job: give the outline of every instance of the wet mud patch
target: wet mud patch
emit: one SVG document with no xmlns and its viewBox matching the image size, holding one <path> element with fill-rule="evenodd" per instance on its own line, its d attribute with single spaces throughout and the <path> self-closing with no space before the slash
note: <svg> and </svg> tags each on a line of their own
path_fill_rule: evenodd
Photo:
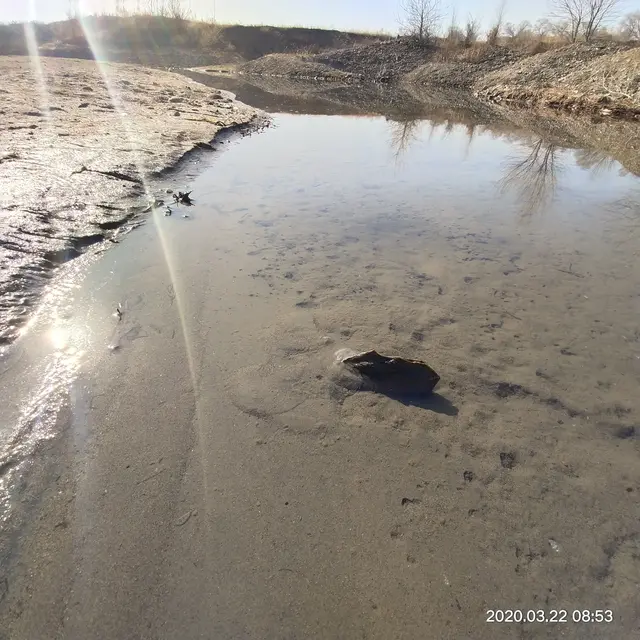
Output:
<svg viewBox="0 0 640 640">
<path fill-rule="evenodd" d="M 260 338 L 264 355 L 261 363 L 239 368 L 232 373 L 226 388 L 231 402 L 242 412 L 257 418 L 271 432 L 284 430 L 291 434 L 316 435 L 327 430 L 317 425 L 336 425 L 338 405 L 329 393 L 331 356 L 332 348 L 319 337 L 314 327 L 280 320 L 273 328 L 264 331 Z"/>
<path fill-rule="evenodd" d="M 157 181 L 180 165 L 180 160 L 194 150 L 202 152 L 219 130 L 244 125 L 251 127 L 257 110 L 233 101 L 228 95 L 205 88 L 175 74 L 126 65 L 103 64 L 99 69 L 92 61 L 65 59 L 41 58 L 42 77 L 36 77 L 28 58 L 4 57 L 0 62 L 8 89 L 3 97 L 3 121 L 6 125 L 0 132 L 4 151 L 0 157 L 0 180 L 4 186 L 0 201 L 0 343 L 13 342 L 56 267 L 78 257 L 103 239 L 114 239 L 119 230 L 127 230 L 132 219 L 149 210 L 143 196 L 158 187 Z M 189 104 L 192 118 L 165 118 L 170 106 L 161 101 L 167 89 Z M 109 88 L 100 73 L 109 77 Z M 24 292 L 20 297 L 12 294 L 17 290 Z"/>
</svg>

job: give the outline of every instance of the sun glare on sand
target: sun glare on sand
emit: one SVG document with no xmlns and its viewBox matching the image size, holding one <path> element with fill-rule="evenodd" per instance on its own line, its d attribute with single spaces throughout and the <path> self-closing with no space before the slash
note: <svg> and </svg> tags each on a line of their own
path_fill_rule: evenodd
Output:
<svg viewBox="0 0 640 640">
<path fill-rule="evenodd" d="M 95 63 L 105 85 L 115 112 L 128 141 L 132 157 L 136 166 L 138 175 L 144 188 L 144 194 L 149 201 L 154 199 L 143 156 L 140 150 L 136 131 L 126 112 L 126 106 L 110 74 L 114 73 L 109 64 L 101 61 L 108 59 L 90 21 L 83 17 L 92 12 L 97 13 L 107 8 L 111 8 L 111 3 L 103 2 L 90 2 L 79 0 L 73 6 L 78 9 L 78 21 L 88 44 L 94 55 Z M 185 316 L 180 284 L 176 276 L 176 263 L 178 256 L 172 255 L 163 228 L 158 222 L 158 218 L 154 215 L 152 219 L 158 230 L 158 234 L 175 295 L 176 305 L 180 319 L 193 390 L 197 398 L 198 381 L 194 367 L 193 342 L 190 338 Z M 46 77 L 39 55 L 39 45 L 32 24 L 26 24 L 24 28 L 26 40 L 42 104 L 42 110 L 50 119 L 49 98 Z M 63 327 L 57 326 L 49 331 L 50 342 L 56 351 L 67 351 L 72 335 Z M 29 0 L 29 13 L 31 21 L 38 21 L 35 0 Z M 202 440 L 201 421 L 197 420 L 198 437 Z M 204 493 L 207 493 L 207 479 L 205 474 L 203 480 Z M 200 447 L 203 452 L 207 447 Z M 200 411 L 199 402 L 196 409 Z"/>
<path fill-rule="evenodd" d="M 68 329 L 58 326 L 51 329 L 49 333 L 49 336 L 51 343 L 55 350 L 64 350 L 68 346 L 70 337 Z"/>
<path fill-rule="evenodd" d="M 126 107 L 118 90 L 110 75 L 111 71 L 109 65 L 101 61 L 107 59 L 92 26 L 92 22 L 82 17 L 109 8 L 111 3 L 98 1 L 92 2 L 78 0 L 74 6 L 78 11 L 78 21 L 88 44 L 94 55 L 95 63 L 105 85 L 115 112 L 119 117 L 119 123 L 125 133 L 147 200 L 153 199 L 144 161 L 140 152 L 136 131 L 126 113 Z M 24 26 L 24 33 L 41 101 L 41 108 L 47 119 L 51 117 L 46 76 L 39 54 L 39 46 L 33 24 L 38 18 L 35 0 L 29 0 L 29 21 Z M 174 257 L 170 254 L 163 230 L 157 224 L 160 239 L 174 290 L 182 324 L 192 381 L 195 389 L 196 379 L 193 363 L 191 344 L 185 324 L 183 306 L 180 302 L 179 287 L 175 277 Z M 69 334 L 59 327 L 55 327 L 51 332 L 51 340 L 55 349 L 64 349 L 68 342 Z M 157 223 L 155 216 L 153 221 Z"/>
</svg>

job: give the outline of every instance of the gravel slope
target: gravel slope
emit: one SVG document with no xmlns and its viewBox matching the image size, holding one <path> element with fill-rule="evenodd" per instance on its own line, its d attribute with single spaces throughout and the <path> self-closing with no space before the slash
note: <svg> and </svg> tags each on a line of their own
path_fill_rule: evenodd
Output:
<svg viewBox="0 0 640 640">
<path fill-rule="evenodd" d="M 640 116 L 640 47 L 613 43 L 596 43 L 592 44 L 576 44 L 537 55 L 520 61 L 506 68 L 489 73 L 477 82 L 474 87 L 477 95 L 496 101 L 516 102 L 566 108 L 573 110 L 596 110 L 607 116 L 614 111 L 621 115 Z"/>
</svg>

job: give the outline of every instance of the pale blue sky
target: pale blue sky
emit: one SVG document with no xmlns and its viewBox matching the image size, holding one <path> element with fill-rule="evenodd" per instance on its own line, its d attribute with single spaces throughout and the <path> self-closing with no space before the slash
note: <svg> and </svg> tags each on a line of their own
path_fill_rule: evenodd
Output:
<svg viewBox="0 0 640 640">
<path fill-rule="evenodd" d="M 189 7 L 196 16 L 211 18 L 215 15 L 218 22 L 225 23 L 298 25 L 345 29 L 397 31 L 397 22 L 400 0 L 182 0 L 184 6 Z M 70 0 L 0 0 L 0 22 L 28 20 L 32 10 L 36 20 L 45 22 L 64 19 L 69 8 Z M 454 5 L 460 22 L 470 12 L 482 19 L 485 25 L 495 14 L 499 0 L 442 0 L 443 11 L 449 16 Z M 506 21 L 517 22 L 526 19 L 533 21 L 548 14 L 548 0 L 507 0 Z M 80 4 L 87 13 L 106 9 L 113 10 L 117 0 L 80 0 Z M 160 2 L 164 0 L 124 0 L 126 8 L 146 7 L 149 2 Z M 637 4 L 638 0 L 627 0 L 627 4 Z"/>
</svg>

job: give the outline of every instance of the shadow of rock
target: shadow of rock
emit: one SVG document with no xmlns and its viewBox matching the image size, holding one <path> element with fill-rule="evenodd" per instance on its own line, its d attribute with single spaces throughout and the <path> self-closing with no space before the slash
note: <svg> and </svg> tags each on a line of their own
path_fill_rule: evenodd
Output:
<svg viewBox="0 0 640 640">
<path fill-rule="evenodd" d="M 456 416 L 459 412 L 458 408 L 448 399 L 438 393 L 433 392 L 426 395 L 410 395 L 391 392 L 385 393 L 384 390 L 378 389 L 376 391 L 407 406 L 414 406 L 437 413 L 449 416 Z"/>
</svg>

